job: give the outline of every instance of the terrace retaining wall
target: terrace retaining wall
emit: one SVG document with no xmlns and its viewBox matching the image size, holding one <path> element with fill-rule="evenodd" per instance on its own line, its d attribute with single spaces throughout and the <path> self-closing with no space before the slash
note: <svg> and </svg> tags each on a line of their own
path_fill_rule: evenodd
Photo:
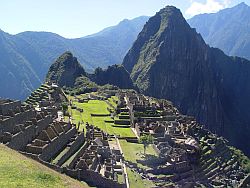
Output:
<svg viewBox="0 0 250 188">
<path fill-rule="evenodd" d="M 74 143 L 73 143 L 68 151 L 61 157 L 57 163 L 57 165 L 61 166 L 64 162 L 78 150 L 85 141 L 84 133 L 81 133 L 76 139 Z"/>
<path fill-rule="evenodd" d="M 43 150 L 42 154 L 38 155 L 40 156 L 38 157 L 44 161 L 47 161 L 57 154 L 57 153 L 65 147 L 69 141 L 70 138 L 74 136 L 77 132 L 77 131 L 74 127 L 67 132 L 61 135 L 52 142 L 45 148 Z"/>
</svg>

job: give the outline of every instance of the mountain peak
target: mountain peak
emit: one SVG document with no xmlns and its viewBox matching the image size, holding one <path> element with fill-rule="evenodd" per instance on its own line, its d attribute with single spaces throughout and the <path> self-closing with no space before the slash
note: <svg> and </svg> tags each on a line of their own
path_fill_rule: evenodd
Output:
<svg viewBox="0 0 250 188">
<path fill-rule="evenodd" d="M 162 9 L 157 13 L 156 12 L 156 17 L 158 13 L 161 17 L 161 25 L 166 24 L 164 25 L 168 26 L 168 24 L 172 22 L 172 23 L 176 24 L 177 22 L 181 22 L 181 23 L 185 22 L 185 20 L 180 10 L 177 8 L 173 6 L 166 6 L 166 7 Z"/>
<path fill-rule="evenodd" d="M 171 15 L 182 14 L 180 10 L 181 9 L 179 9 L 174 6 L 169 5 L 161 9 L 158 13 L 162 14 L 166 14 L 167 12 L 168 16 Z"/>
<path fill-rule="evenodd" d="M 74 57 L 72 53 L 69 51 L 67 51 L 64 53 L 52 64 L 46 77 L 46 81 L 49 82 L 53 82 L 57 84 L 62 87 L 65 86 L 69 87 L 73 87 L 75 83 L 77 77 L 81 76 L 85 76 L 86 74 L 85 70 L 83 68 L 78 61 L 76 57 Z"/>
<path fill-rule="evenodd" d="M 189 26 L 178 9 L 172 6 L 168 6 L 161 10 L 146 23 L 142 31 L 125 57 L 123 63 L 124 67 L 131 73 L 130 75 L 135 84 L 142 93 L 158 98 L 164 98 L 170 100 L 184 113 L 196 117 L 198 121 L 205 125 L 211 130 L 228 138 L 233 144 L 242 149 L 247 148 L 245 151 L 250 153 L 249 147 L 244 146 L 241 136 L 233 134 L 236 130 L 235 125 L 239 122 L 250 122 L 250 118 L 246 115 L 243 115 L 248 113 L 243 109 L 249 109 L 250 103 L 247 97 L 250 95 L 250 85 L 246 86 L 245 82 L 250 80 L 250 65 L 248 61 L 240 58 L 234 58 L 226 56 L 221 50 L 209 47 L 197 32 Z M 246 137 L 247 127 L 242 125 L 242 138 Z M 238 91 L 244 91 L 244 96 Z M 220 29 L 219 23 L 215 28 Z M 226 18 L 229 16 L 234 14 L 228 14 Z"/>
<path fill-rule="evenodd" d="M 242 2 L 237 5 L 240 6 L 248 7 L 248 5 L 244 2 Z"/>
<path fill-rule="evenodd" d="M 59 61 L 54 62 L 57 63 L 55 62 L 63 63 L 68 61 L 66 60 L 71 60 L 73 58 L 73 54 L 69 51 L 64 52 L 61 56 L 60 55 L 58 59 Z M 65 61 L 60 61 L 63 60 Z"/>
<path fill-rule="evenodd" d="M 250 8 L 245 2 L 242 2 L 237 5 L 231 8 L 228 8 L 231 9 L 241 11 L 242 10 L 246 10 Z M 224 9 L 227 10 L 228 10 L 228 9 Z M 223 11 L 225 10 L 220 10 Z"/>
<path fill-rule="evenodd" d="M 132 74 L 132 79 L 136 80 L 138 75 L 140 75 L 136 73 L 142 71 L 141 69 L 147 69 L 146 67 L 153 65 L 156 60 L 156 54 L 160 54 L 161 47 L 165 46 L 170 48 L 171 44 L 175 45 L 175 49 L 178 46 L 184 46 L 182 43 L 186 41 L 187 45 L 190 43 L 188 37 L 192 37 L 196 40 L 201 41 L 202 50 L 205 45 L 204 41 L 201 39 L 200 35 L 196 35 L 196 32 L 192 29 L 190 27 L 183 16 L 180 10 L 173 6 L 167 6 L 162 9 L 153 16 L 149 20 L 144 26 L 143 30 L 142 30 L 134 44 L 134 48 L 133 46 L 125 57 L 123 63 L 124 67 Z M 147 55 L 150 60 L 145 61 L 144 57 L 140 56 L 140 51 L 145 50 L 145 56 Z M 134 67 L 134 65 L 137 60 L 140 62 Z M 135 58 L 135 60 L 131 61 L 130 57 L 131 58 Z M 132 57 L 132 54 L 136 55 L 136 57 Z M 174 51 L 174 47 L 170 52 Z M 146 64 L 148 65 L 145 67 L 143 66 Z M 186 48 L 192 47 L 191 45 Z M 132 69 L 134 68 L 134 72 Z"/>
</svg>

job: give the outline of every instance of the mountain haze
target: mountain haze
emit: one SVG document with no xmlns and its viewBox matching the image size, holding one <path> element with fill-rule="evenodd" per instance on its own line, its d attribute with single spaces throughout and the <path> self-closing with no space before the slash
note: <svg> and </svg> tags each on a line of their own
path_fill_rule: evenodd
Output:
<svg viewBox="0 0 250 188">
<path fill-rule="evenodd" d="M 109 65 L 120 64 L 123 58 L 141 30 L 143 26 L 148 19 L 145 15 L 131 20 L 124 20 L 117 25 L 104 30 L 96 34 L 81 38 L 73 39 L 67 39 L 57 34 L 46 32 L 25 32 L 14 35 L 10 35 L 0 30 L 0 51 L 1 57 L 0 64 L 3 78 L 0 82 L 0 97 L 7 97 L 17 99 L 24 99 L 36 88 L 44 81 L 47 72 L 50 66 L 60 55 L 66 51 L 71 51 L 78 59 L 78 60 L 88 72 L 93 72 L 95 68 L 100 67 L 104 68 Z"/>
<path fill-rule="evenodd" d="M 234 7 L 222 10 L 217 13 L 209 14 L 203 14 L 195 16 L 187 21 L 191 25 L 189 26 L 196 28 L 197 32 L 201 34 L 204 39 L 210 46 L 219 48 L 229 55 L 238 56 L 246 58 L 250 60 L 250 7 L 244 3 L 242 3 Z"/>
<path fill-rule="evenodd" d="M 134 44 L 125 57 L 123 63 L 124 67 L 130 72 L 132 79 L 142 93 L 159 98 L 164 98 L 171 101 L 185 114 L 192 115 L 196 117 L 198 121 L 207 126 L 210 130 L 226 137 L 233 144 L 241 149 L 249 155 L 250 154 L 249 143 L 246 145 L 245 140 L 250 133 L 249 127 L 250 123 L 250 117 L 248 116 L 250 103 L 249 99 L 250 93 L 250 62 L 242 58 L 226 56 L 221 50 L 215 48 L 211 48 L 205 43 L 200 34 L 190 27 L 182 15 L 179 9 L 171 6 L 168 6 L 161 10 L 147 22 Z"/>
<path fill-rule="evenodd" d="M 41 82 L 40 76 L 41 74 L 40 69 L 44 69 L 41 61 L 36 59 L 31 63 L 33 55 L 37 53 L 23 40 L 19 38 L 4 32 L 0 30 L 0 73 L 1 77 L 0 82 L 0 97 L 13 98 L 26 98 L 27 94 L 34 90 Z M 23 56 L 27 55 L 27 57 Z"/>
</svg>

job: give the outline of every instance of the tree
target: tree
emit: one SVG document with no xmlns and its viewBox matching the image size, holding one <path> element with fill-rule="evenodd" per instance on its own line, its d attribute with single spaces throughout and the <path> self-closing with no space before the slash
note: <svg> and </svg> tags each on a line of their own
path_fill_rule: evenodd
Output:
<svg viewBox="0 0 250 188">
<path fill-rule="evenodd" d="M 146 153 L 146 149 L 149 145 L 153 143 L 153 139 L 152 135 L 148 134 L 150 135 L 142 135 L 139 140 L 139 143 L 143 144 L 144 148 L 144 155 Z"/>
<path fill-rule="evenodd" d="M 62 109 L 65 116 L 67 109 L 68 111 L 68 103 L 67 102 L 63 102 L 62 105 Z"/>
</svg>

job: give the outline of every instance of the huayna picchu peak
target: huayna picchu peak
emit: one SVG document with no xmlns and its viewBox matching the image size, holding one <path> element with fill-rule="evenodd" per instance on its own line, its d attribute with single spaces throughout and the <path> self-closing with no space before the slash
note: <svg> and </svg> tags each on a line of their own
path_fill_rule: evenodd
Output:
<svg viewBox="0 0 250 188">
<path fill-rule="evenodd" d="M 142 93 L 159 98 L 164 98 L 170 100 L 180 109 L 182 113 L 195 116 L 200 123 L 205 124 L 207 128 L 216 133 L 225 136 L 233 144 L 241 149 L 249 155 L 250 142 L 246 143 L 245 140 L 250 133 L 249 129 L 250 121 L 249 110 L 250 102 L 249 98 L 250 94 L 250 62 L 243 58 L 226 56 L 221 50 L 215 48 L 211 48 L 205 43 L 200 34 L 196 33 L 195 29 L 190 27 L 183 17 L 180 11 L 176 7 L 168 6 L 149 19 L 130 50 L 124 59 L 123 64 L 131 74 L 131 78 Z"/>
<path fill-rule="evenodd" d="M 10 91 L 23 91 L 22 97 L 31 92 L 25 101 L 0 97 L 0 187 L 48 187 L 55 188 L 59 187 L 134 188 L 214 188 L 250 188 L 250 145 L 249 141 L 250 127 L 250 61 L 241 57 L 225 55 L 230 53 L 221 49 L 212 47 L 203 38 L 204 33 L 199 34 L 199 28 L 192 28 L 182 14 L 183 7 L 167 6 L 150 18 L 143 16 L 131 20 L 125 19 L 116 26 L 109 27 L 98 33 L 75 39 L 66 39 L 57 34 L 46 32 L 25 32 L 15 35 L 5 33 L 0 30 L 0 55 L 0 67 L 3 78 L 0 85 L 9 85 Z M 230 44 L 227 48 L 243 49 L 242 54 L 248 49 L 248 5 L 244 4 L 222 10 L 217 13 L 194 16 L 194 22 L 204 29 L 210 34 L 226 33 L 224 37 L 215 39 L 218 44 Z M 116 8 L 111 12 L 106 11 L 106 1 L 98 11 L 93 11 L 97 20 L 81 7 L 74 7 L 78 0 L 65 7 L 66 2 L 57 7 L 53 11 L 67 10 L 67 14 L 60 14 L 60 20 L 71 19 L 71 22 L 63 22 L 64 33 L 74 29 L 73 25 L 77 26 L 76 33 L 84 30 L 72 19 L 76 14 L 82 22 L 89 21 L 90 25 L 84 27 L 85 32 L 98 26 L 100 19 L 99 12 L 105 11 L 106 19 L 102 18 L 101 22 L 111 21 L 109 14 L 116 19 Z M 190 3 L 190 7 L 185 11 L 185 16 L 209 7 L 217 8 L 232 5 L 230 0 L 223 4 L 218 0 L 208 1 L 204 4 L 195 0 L 183 2 L 184 7 Z M 141 4 L 128 11 L 127 6 L 122 6 L 123 13 L 141 9 Z M 12 88 L 13 79 L 18 81 L 18 90 Z M 30 78 L 39 83 L 44 80 L 39 87 L 31 82 Z M 148 11 L 155 6 L 147 6 Z M 143 6 L 151 3 L 144 1 Z M 49 71 L 44 79 L 45 70 Z M 235 28 L 238 24 L 239 33 Z M 158 0 L 152 3 L 158 5 Z M 121 2 L 126 5 L 127 1 Z M 18 80 L 21 74 L 22 79 Z"/>
</svg>

